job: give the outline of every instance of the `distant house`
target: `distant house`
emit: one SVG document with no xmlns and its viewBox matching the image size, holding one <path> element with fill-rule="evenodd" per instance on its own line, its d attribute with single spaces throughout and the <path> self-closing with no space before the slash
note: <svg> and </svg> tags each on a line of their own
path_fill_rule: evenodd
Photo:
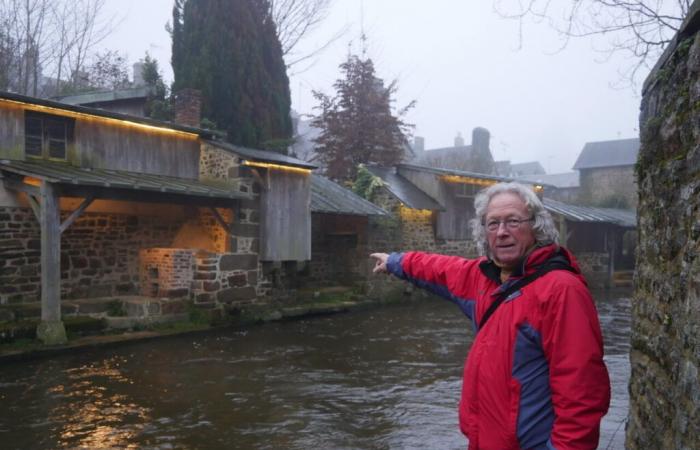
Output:
<svg viewBox="0 0 700 450">
<path fill-rule="evenodd" d="M 401 164 L 391 168 L 369 166 L 368 170 L 383 181 L 383 189 L 373 197 L 373 201 L 387 211 L 391 212 L 398 221 L 397 240 L 395 244 L 406 250 L 415 249 L 467 256 L 476 256 L 476 249 L 472 238 L 470 221 L 474 216 L 473 200 L 477 192 L 485 187 L 508 179 L 501 177 L 456 170 L 442 169 L 412 164 Z M 541 192 L 543 187 L 533 184 L 533 188 Z"/>
<path fill-rule="evenodd" d="M 419 250 L 471 257 L 476 256 L 476 249 L 472 237 L 470 220 L 474 218 L 474 197 L 481 189 L 496 183 L 513 179 L 470 172 L 441 169 L 409 164 L 402 164 L 391 168 L 371 166 L 367 169 L 383 182 L 382 189 L 374 194 L 372 200 L 394 216 L 396 221 L 395 240 L 388 243 L 389 250 Z M 546 209 L 552 213 L 564 244 L 573 249 L 591 286 L 598 288 L 610 286 L 613 271 L 628 270 L 633 267 L 634 246 L 630 244 L 636 224 L 634 211 L 600 208 L 573 206 L 548 198 L 547 194 L 556 187 L 539 182 L 520 179 L 521 183 L 529 183 L 543 200 Z"/>
<path fill-rule="evenodd" d="M 533 162 L 517 163 L 511 163 L 511 175 L 514 177 L 518 177 L 534 175 L 542 175 L 546 174 L 546 172 L 542 165 L 537 161 L 531 161 Z"/>
<path fill-rule="evenodd" d="M 410 163 L 428 167 L 452 170 L 466 171 L 485 174 L 496 174 L 494 160 L 490 148 L 490 133 L 484 128 L 477 127 L 472 131 L 472 143 L 466 146 L 463 138 L 459 134 L 455 139 L 454 146 L 441 148 L 429 149 L 420 151 L 420 147 L 414 149 L 415 153 L 414 158 Z"/>
<path fill-rule="evenodd" d="M 578 200 L 580 185 L 578 172 L 566 172 L 568 173 L 529 175 L 523 175 L 517 178 L 520 180 L 538 183 L 545 186 L 545 197 L 567 203 L 576 203 Z"/>
<path fill-rule="evenodd" d="M 71 95 L 54 97 L 53 100 L 70 105 L 83 106 L 102 109 L 118 113 L 139 117 L 145 117 L 147 103 L 149 96 L 153 94 L 153 89 L 146 86 L 139 86 L 141 87 L 128 88 L 109 91 L 103 91 L 89 92 Z"/>
<path fill-rule="evenodd" d="M 634 168 L 641 143 L 638 138 L 626 139 L 595 142 L 589 142 L 585 144 L 573 168 L 580 172 L 580 190 L 579 201 L 584 204 L 596 206 L 636 209 L 637 203 L 637 186 Z"/>
<path fill-rule="evenodd" d="M 634 210 L 627 210 L 570 205 L 544 197 L 544 204 L 559 226 L 560 242 L 574 252 L 591 287 L 607 287 L 615 285 L 615 274 L 634 270 L 635 257 L 637 217 Z"/>
</svg>

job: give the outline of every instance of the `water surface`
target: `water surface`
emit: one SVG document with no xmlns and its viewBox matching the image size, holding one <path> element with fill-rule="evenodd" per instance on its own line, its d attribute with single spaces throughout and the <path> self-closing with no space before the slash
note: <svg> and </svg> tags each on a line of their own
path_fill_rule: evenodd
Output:
<svg viewBox="0 0 700 450">
<path fill-rule="evenodd" d="M 27 449 L 35 448 L 270 449 L 464 449 L 467 443 L 458 430 L 457 413 L 463 362 L 472 339 L 471 325 L 454 305 L 440 300 L 427 301 L 375 310 L 264 325 L 244 330 L 229 330 L 203 335 L 176 337 L 106 349 L 91 349 L 55 358 L 2 366 L 0 370 L 0 447 Z M 595 293 L 606 340 L 606 359 L 613 383 L 613 403 L 602 427 L 601 449 L 623 449 L 627 396 L 630 307 L 626 294 Z"/>
</svg>

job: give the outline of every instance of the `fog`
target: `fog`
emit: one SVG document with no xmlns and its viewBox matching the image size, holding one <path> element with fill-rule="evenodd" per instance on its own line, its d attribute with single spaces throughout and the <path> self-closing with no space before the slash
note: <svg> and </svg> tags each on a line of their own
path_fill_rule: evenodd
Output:
<svg viewBox="0 0 700 450">
<path fill-rule="evenodd" d="M 562 49 L 556 33 L 544 23 L 526 25 L 520 41 L 518 24 L 496 15 L 490 1 L 435 0 L 428 2 L 417 0 L 335 0 L 328 18 L 299 45 L 297 55 L 309 54 L 343 28 L 346 32 L 323 51 L 305 63 L 295 65 L 289 71 L 293 108 L 303 114 L 313 114 L 316 104 L 312 95 L 313 89 L 332 94 L 332 84 L 340 76 L 338 65 L 345 60 L 349 51 L 360 54 L 363 50 L 374 61 L 378 76 L 386 81 L 398 80 L 396 106 L 401 107 L 416 99 L 416 106 L 406 117 L 406 121 L 415 125 L 415 135 L 424 136 L 426 149 L 451 146 L 458 132 L 470 143 L 472 129 L 478 125 L 491 131 L 491 149 L 495 159 L 515 162 L 539 161 L 549 173 L 569 172 L 585 142 L 634 137 L 638 135 L 639 86 L 629 86 L 619 74 L 635 62 L 624 55 L 609 55 L 602 51 L 601 42 L 586 39 L 574 40 Z M 144 3 L 133 0 L 110 0 L 106 5 L 108 12 L 121 18 L 114 34 L 102 43 L 103 47 L 123 51 L 133 63 L 147 52 L 158 59 L 167 80 L 173 80 L 170 65 L 170 38 L 164 27 L 171 17 L 172 0 L 150 0 Z M 365 46 L 360 39 L 363 30 L 366 37 Z"/>
</svg>

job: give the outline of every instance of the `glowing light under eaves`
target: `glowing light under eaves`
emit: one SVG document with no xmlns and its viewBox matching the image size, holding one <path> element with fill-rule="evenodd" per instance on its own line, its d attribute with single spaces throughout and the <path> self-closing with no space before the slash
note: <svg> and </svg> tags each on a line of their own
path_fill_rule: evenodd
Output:
<svg viewBox="0 0 700 450">
<path fill-rule="evenodd" d="M 268 169 L 273 169 L 293 172 L 300 173 L 305 175 L 309 175 L 312 171 L 310 169 L 306 169 L 290 166 L 280 165 L 268 163 L 253 162 L 249 161 L 244 161 L 243 165 L 251 167 L 256 167 Z"/>
<path fill-rule="evenodd" d="M 94 115 L 57 108 L 12 100 L 4 99 L 0 99 L 0 104 L 6 104 L 24 109 L 38 112 L 42 112 L 59 116 L 75 118 L 86 121 L 101 122 L 106 124 L 120 126 L 130 128 L 135 128 L 154 133 L 168 134 L 191 139 L 196 139 L 200 136 L 197 134 L 163 127 L 125 120 Z"/>
</svg>

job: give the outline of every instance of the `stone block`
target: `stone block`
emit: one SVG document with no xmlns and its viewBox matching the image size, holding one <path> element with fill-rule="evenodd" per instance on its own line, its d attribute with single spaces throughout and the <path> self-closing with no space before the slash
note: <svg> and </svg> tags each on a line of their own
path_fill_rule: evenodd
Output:
<svg viewBox="0 0 700 450">
<path fill-rule="evenodd" d="M 253 270 L 248 272 L 248 281 L 251 286 L 253 286 L 257 285 L 258 279 L 258 272 L 257 270 Z"/>
<path fill-rule="evenodd" d="M 222 255 L 219 266 L 219 271 L 246 270 L 257 269 L 258 257 L 255 255 L 225 254 L 227 255 Z"/>
<path fill-rule="evenodd" d="M 136 286 L 132 283 L 120 283 L 115 286 L 115 293 L 118 295 L 131 295 L 136 294 Z"/>
<path fill-rule="evenodd" d="M 237 274 L 229 277 L 228 278 L 229 286 L 234 287 L 240 287 L 244 286 L 248 284 L 248 282 L 246 274 Z"/>
<path fill-rule="evenodd" d="M 233 287 L 220 291 L 217 295 L 217 301 L 224 303 L 229 303 L 244 300 L 253 300 L 256 296 L 256 290 L 252 287 Z"/>
<path fill-rule="evenodd" d="M 196 280 L 215 280 L 216 278 L 216 272 L 204 272 L 198 271 L 193 275 L 193 279 Z"/>
<path fill-rule="evenodd" d="M 200 293 L 202 294 L 197 294 L 195 297 L 195 302 L 199 304 L 200 303 L 204 303 L 211 302 L 215 299 L 214 298 L 212 294 L 204 293 Z"/>
<path fill-rule="evenodd" d="M 95 285 L 93 286 L 87 286 L 87 297 L 94 298 L 107 297 L 112 295 L 112 285 Z"/>
<path fill-rule="evenodd" d="M 215 281 L 204 281 L 202 286 L 204 291 L 207 292 L 214 292 L 219 290 L 221 286 L 219 282 Z"/>
<path fill-rule="evenodd" d="M 71 266 L 74 268 L 78 269 L 87 268 L 88 266 L 88 259 L 84 257 L 75 257 L 75 256 L 70 258 Z"/>
<path fill-rule="evenodd" d="M 184 288 L 180 288 L 178 289 L 170 289 L 162 293 L 161 297 L 162 296 L 170 298 L 180 298 L 189 296 L 189 289 Z"/>
</svg>

